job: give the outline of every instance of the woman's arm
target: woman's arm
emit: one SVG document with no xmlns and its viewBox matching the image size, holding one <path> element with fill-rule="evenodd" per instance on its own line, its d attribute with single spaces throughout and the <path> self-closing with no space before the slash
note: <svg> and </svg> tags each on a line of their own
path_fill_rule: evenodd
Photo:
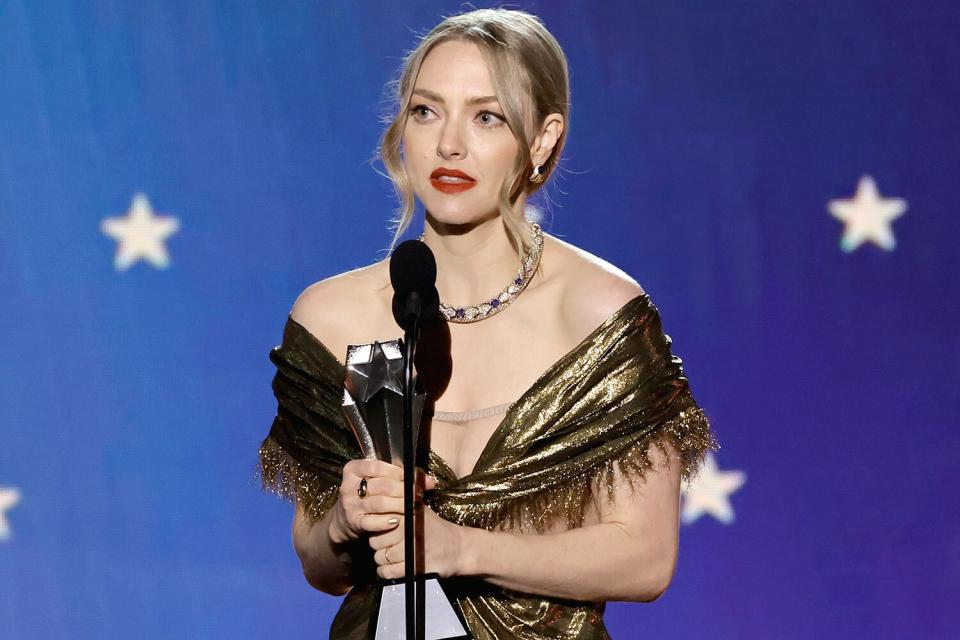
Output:
<svg viewBox="0 0 960 640">
<path fill-rule="evenodd" d="M 457 575 L 477 577 L 511 590 L 562 598 L 589 601 L 623 600 L 648 602 L 656 599 L 667 589 L 676 565 L 679 531 L 679 495 L 681 470 L 675 449 L 666 442 L 670 460 L 653 444 L 647 449 L 654 465 L 647 470 L 643 480 L 635 480 L 636 491 L 631 491 L 628 481 L 617 472 L 615 476 L 616 499 L 613 505 L 606 503 L 606 487 L 599 487 L 599 523 L 557 533 L 546 534 L 503 532 L 460 526 L 443 519 L 427 507 L 424 511 L 424 531 L 425 573 L 437 572 L 442 578 Z M 395 530 L 370 537 L 379 576 L 385 578 L 402 577 L 404 572 L 402 525 Z"/>
<path fill-rule="evenodd" d="M 588 601 L 624 600 L 649 602 L 655 600 L 665 591 L 673 576 L 678 552 L 680 469 L 675 450 L 667 443 L 670 454 L 669 467 L 663 452 L 653 444 L 648 450 L 655 466 L 649 469 L 642 480 L 635 481 L 636 491 L 632 492 L 625 479 L 616 473 L 616 501 L 612 506 L 606 502 L 604 487 L 600 489 L 600 523 L 553 534 L 521 534 L 510 532 L 495 532 L 474 528 L 464 528 L 460 572 L 478 577 L 508 589 L 557 597 Z"/>
<path fill-rule="evenodd" d="M 292 539 L 294 548 L 301 563 L 305 579 L 314 588 L 334 596 L 344 595 L 351 587 L 352 555 L 356 542 L 350 541 L 340 543 L 332 541 L 330 533 L 330 524 L 335 510 L 331 509 L 321 518 L 312 524 L 298 505 L 294 516 L 292 528 Z"/>
</svg>

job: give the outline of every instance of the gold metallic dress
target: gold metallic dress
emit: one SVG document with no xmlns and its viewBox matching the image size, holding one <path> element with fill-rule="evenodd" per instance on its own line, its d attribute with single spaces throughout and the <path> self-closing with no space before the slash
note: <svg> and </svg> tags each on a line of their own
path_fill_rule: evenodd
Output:
<svg viewBox="0 0 960 640">
<path fill-rule="evenodd" d="M 652 466 L 648 448 L 652 443 L 668 454 L 667 441 L 678 454 L 684 480 L 694 476 L 708 450 L 719 448 L 706 416 L 693 399 L 679 358 L 670 352 L 671 338 L 662 331 L 659 313 L 646 292 L 623 305 L 574 348 L 553 364 L 507 411 L 469 475 L 458 479 L 449 466 L 431 449 L 426 469 L 438 479 L 438 488 L 427 492 L 424 499 L 441 517 L 464 526 L 542 533 L 559 521 L 566 528 L 581 527 L 594 487 L 606 487 L 606 500 L 615 500 L 615 464 L 631 485 Z M 325 345 L 289 316 L 281 344 L 270 351 L 270 358 L 277 368 L 272 387 L 278 402 L 276 418 L 259 451 L 259 471 L 264 487 L 297 502 L 313 520 L 320 519 L 336 501 L 342 468 L 348 460 L 361 457 L 358 444 L 340 410 L 346 368 Z M 602 617 L 605 603 L 567 600 L 506 590 L 479 579 L 464 577 L 444 581 L 459 606 L 472 634 L 479 640 L 515 638 L 587 640 L 609 638 Z M 330 629 L 331 639 L 367 639 L 375 601 L 376 568 L 368 545 L 358 543 L 354 557 L 354 588 L 346 595 Z"/>
</svg>

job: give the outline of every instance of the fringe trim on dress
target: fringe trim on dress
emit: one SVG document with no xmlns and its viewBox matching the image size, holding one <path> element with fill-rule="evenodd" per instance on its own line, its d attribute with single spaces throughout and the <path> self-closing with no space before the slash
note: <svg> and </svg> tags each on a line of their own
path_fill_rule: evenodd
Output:
<svg viewBox="0 0 960 640">
<path fill-rule="evenodd" d="M 643 480 L 647 470 L 656 467 L 649 450 L 651 444 L 656 445 L 663 453 L 669 465 L 675 457 L 681 465 L 681 479 L 688 481 L 695 477 L 708 451 L 715 451 L 720 448 L 710 427 L 709 420 L 700 407 L 692 406 L 639 439 L 618 456 L 604 461 L 594 468 L 571 480 L 527 496 L 505 498 L 492 507 L 485 505 L 482 510 L 444 509 L 442 504 L 437 507 L 447 517 L 460 524 L 488 529 L 511 530 L 525 532 L 530 528 L 542 534 L 560 521 L 569 529 L 582 526 L 587 508 L 597 489 L 605 487 L 609 505 L 615 502 L 617 485 L 615 467 L 634 491 L 638 480 Z M 678 454 L 674 457 L 665 446 L 668 441 Z"/>
<path fill-rule="evenodd" d="M 260 479 L 262 488 L 299 505 L 311 523 L 321 519 L 336 502 L 339 486 L 322 482 L 313 474 L 302 469 L 301 465 L 295 460 L 272 438 L 267 437 L 261 445 L 259 452 L 259 462 L 257 468 L 257 475 Z"/>
</svg>

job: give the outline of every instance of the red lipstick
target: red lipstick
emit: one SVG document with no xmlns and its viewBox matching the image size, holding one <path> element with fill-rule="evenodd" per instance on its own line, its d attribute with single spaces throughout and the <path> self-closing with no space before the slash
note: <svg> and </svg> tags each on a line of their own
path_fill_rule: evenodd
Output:
<svg viewBox="0 0 960 640">
<path fill-rule="evenodd" d="M 440 167 L 434 170 L 430 176 L 430 183 L 435 189 L 448 194 L 455 194 L 460 193 L 475 186 L 476 180 L 467 174 L 459 170 Z M 440 180 L 440 176 L 448 176 L 461 179 L 456 181 L 446 181 Z"/>
</svg>

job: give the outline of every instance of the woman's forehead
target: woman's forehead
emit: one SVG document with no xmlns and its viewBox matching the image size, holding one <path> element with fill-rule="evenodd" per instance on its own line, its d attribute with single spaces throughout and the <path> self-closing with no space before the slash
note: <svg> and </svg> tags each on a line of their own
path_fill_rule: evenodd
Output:
<svg viewBox="0 0 960 640">
<path fill-rule="evenodd" d="M 454 97 L 484 95 L 495 95 L 487 61 L 477 45 L 466 41 L 446 41 L 437 45 L 430 50 L 424 60 L 419 71 L 415 88 L 424 89 L 443 96 L 448 95 Z"/>
</svg>

